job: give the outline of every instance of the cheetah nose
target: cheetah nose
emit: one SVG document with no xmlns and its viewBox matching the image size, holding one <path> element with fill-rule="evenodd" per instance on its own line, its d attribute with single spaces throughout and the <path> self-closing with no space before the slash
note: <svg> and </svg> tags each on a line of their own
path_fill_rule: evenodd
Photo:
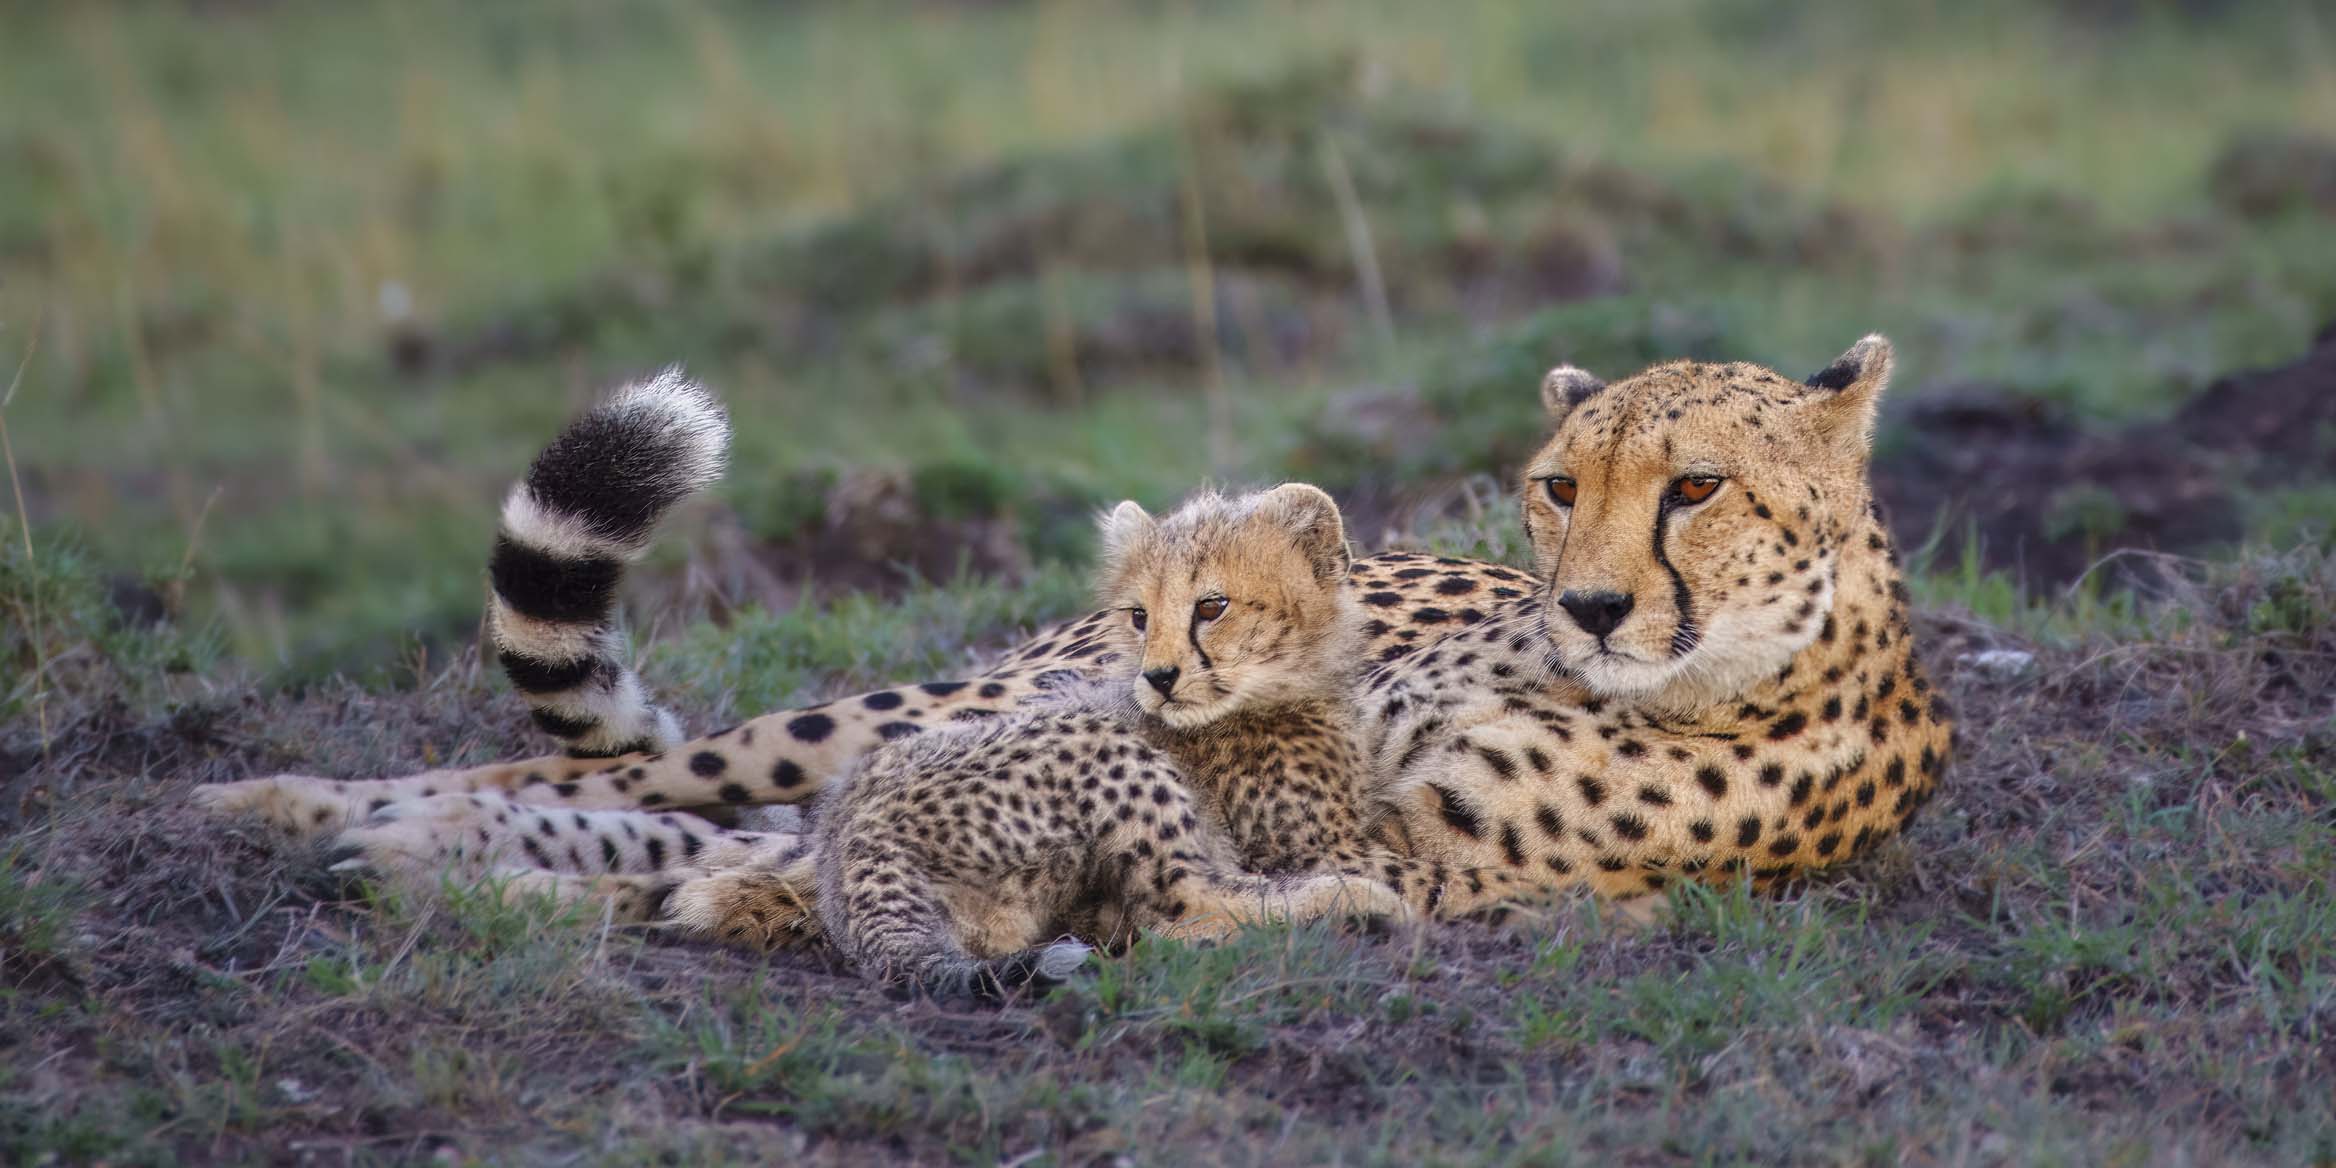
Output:
<svg viewBox="0 0 2336 1168">
<path fill-rule="evenodd" d="M 1170 696 L 1181 672 L 1179 666 L 1165 666 L 1144 671 L 1141 677 L 1163 696 Z"/>
<path fill-rule="evenodd" d="M 1582 592 L 1569 590 L 1558 597 L 1558 603 L 1583 630 L 1597 637 L 1604 638 L 1620 625 L 1632 610 L 1635 602 L 1633 596 L 1613 591 Z"/>
</svg>

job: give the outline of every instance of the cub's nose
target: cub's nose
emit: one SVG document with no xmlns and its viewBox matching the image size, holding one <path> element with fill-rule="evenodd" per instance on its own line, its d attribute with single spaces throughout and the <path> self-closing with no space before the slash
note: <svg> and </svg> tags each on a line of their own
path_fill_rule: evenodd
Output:
<svg viewBox="0 0 2336 1168">
<path fill-rule="evenodd" d="M 1170 696 L 1181 672 L 1179 666 L 1165 666 L 1144 671 L 1141 677 L 1164 697 Z"/>
<path fill-rule="evenodd" d="M 1584 592 L 1568 590 L 1558 598 L 1558 603 L 1585 632 L 1602 639 L 1620 625 L 1632 610 L 1635 602 L 1633 596 L 1613 591 Z"/>
</svg>

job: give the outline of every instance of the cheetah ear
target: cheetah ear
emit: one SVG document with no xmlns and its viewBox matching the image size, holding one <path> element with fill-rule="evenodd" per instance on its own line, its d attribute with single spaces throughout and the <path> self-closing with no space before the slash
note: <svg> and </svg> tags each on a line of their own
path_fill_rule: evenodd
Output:
<svg viewBox="0 0 2336 1168">
<path fill-rule="evenodd" d="M 1849 456 L 1862 459 L 1870 449 L 1878 402 L 1891 376 L 1894 352 L 1888 339 L 1877 333 L 1864 337 L 1824 369 L 1807 379 L 1815 428 Z"/>
<path fill-rule="evenodd" d="M 1560 422 L 1576 407 L 1605 388 L 1605 383 L 1594 375 L 1572 365 L 1561 365 L 1552 369 L 1544 378 L 1540 387 L 1541 400 L 1552 422 Z"/>
<path fill-rule="evenodd" d="M 1263 494 L 1256 514 L 1292 535 L 1313 566 L 1318 579 L 1326 583 L 1343 580 L 1352 565 L 1341 514 L 1333 498 L 1318 487 L 1303 483 L 1285 483 Z"/>
<path fill-rule="evenodd" d="M 1137 546 L 1153 533 L 1156 527 L 1155 519 L 1133 500 L 1125 500 L 1097 519 L 1102 548 L 1102 569 L 1107 574 L 1115 574 L 1123 568 Z"/>
</svg>

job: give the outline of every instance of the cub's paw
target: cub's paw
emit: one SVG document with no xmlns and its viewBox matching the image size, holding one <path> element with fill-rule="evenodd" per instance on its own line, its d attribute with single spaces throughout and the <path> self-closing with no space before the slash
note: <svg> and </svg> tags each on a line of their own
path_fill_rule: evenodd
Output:
<svg viewBox="0 0 2336 1168">
<path fill-rule="evenodd" d="M 431 876 L 450 868 L 479 872 L 498 865 L 523 866 L 545 847 L 527 834 L 529 817 L 516 817 L 509 802 L 489 796 L 450 794 L 392 802 L 372 811 L 362 822 L 340 833 L 327 857 L 331 871 L 415 878 Z"/>
<path fill-rule="evenodd" d="M 216 816 L 251 816 L 302 838 L 318 838 L 337 832 L 363 819 L 370 810 L 363 799 L 348 795 L 346 783 L 295 774 L 195 787 L 193 797 L 199 809 Z"/>
<path fill-rule="evenodd" d="M 1020 998 L 1038 997 L 1072 980 L 1086 967 L 1093 950 L 1089 945 L 1071 938 L 1063 938 L 1046 945 L 990 960 L 983 964 L 971 987 L 972 995 L 978 1000 L 1001 1003 Z"/>
<path fill-rule="evenodd" d="M 722 871 L 679 881 L 664 895 L 662 922 L 681 935 L 766 951 L 803 945 L 824 935 L 815 910 L 815 891 L 812 881 L 795 879 L 776 869 Z"/>
</svg>

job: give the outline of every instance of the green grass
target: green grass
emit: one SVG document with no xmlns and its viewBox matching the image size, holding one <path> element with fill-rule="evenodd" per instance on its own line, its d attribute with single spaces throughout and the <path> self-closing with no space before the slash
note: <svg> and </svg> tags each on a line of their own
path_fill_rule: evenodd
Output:
<svg viewBox="0 0 2336 1168">
<path fill-rule="evenodd" d="M 1085 612 L 1091 588 L 1084 573 L 1053 564 L 1022 584 L 967 579 L 949 587 L 919 586 L 895 598 L 848 592 L 831 603 L 777 611 L 748 610 L 720 627 L 702 624 L 658 645 L 648 660 L 663 678 L 697 704 L 744 717 L 798 703 L 817 692 L 879 686 L 896 677 L 951 677 L 968 670 L 975 646 L 995 646 L 1011 635 Z"/>
<path fill-rule="evenodd" d="M 1964 715 L 1964 741 L 1946 794 L 1900 848 L 1777 897 L 1677 887 L 1665 919 L 1639 926 L 1583 908 L 1522 926 L 1356 935 L 1328 925 L 1256 929 L 1217 947 L 1139 943 L 1038 1004 L 971 1012 L 897 1000 L 815 955 L 748 956 L 673 944 L 482 885 L 421 897 L 336 894 L 266 840 L 205 825 L 184 811 L 182 780 L 248 773 L 280 733 L 329 741 L 356 719 L 413 747 L 448 719 L 475 720 L 476 694 L 450 683 L 384 698 L 345 688 L 270 697 L 188 735 L 161 712 L 134 731 L 144 750 L 75 767 L 78 801 L 0 862 L 0 1034 L 29 1054 L 0 1073 L 0 1134 L 14 1151 L 135 1163 L 250 1158 L 300 1146 L 391 1159 L 436 1149 L 489 1162 L 866 1158 L 912 1162 L 1295 1162 L 1519 1164 L 1627 1159 L 1894 1162 L 1990 1149 L 2037 1163 L 2308 1163 L 2336 1149 L 2336 1115 L 2315 1089 L 2336 1004 L 2336 917 L 2324 883 L 2336 846 L 2324 678 L 2281 681 L 2282 661 L 2326 652 L 2331 591 L 2309 563 L 2234 565 L 2133 633 L 2075 627 L 2038 644 L 2035 675 L 2011 685 L 1945 664 L 1940 680 Z M 17 937 L 34 937 L 64 976 L 24 977 Z"/>
<path fill-rule="evenodd" d="M 2042 586 L 2007 573 L 1956 523 L 1909 553 L 1921 623 L 1964 733 L 1947 789 L 1902 847 L 1774 898 L 1682 888 L 1651 927 L 1570 911 L 1516 930 L 1259 929 L 1216 948 L 1139 944 L 1040 1004 L 976 1013 L 893 999 L 818 958 L 715 952 L 469 886 L 419 898 L 337 885 L 269 840 L 195 819 L 185 785 L 287 769 L 354 777 L 502 757 L 541 745 L 471 645 L 498 492 L 561 421 L 616 379 L 680 359 L 721 390 L 740 423 L 732 477 L 636 571 L 628 600 L 650 681 L 702 725 L 877 684 L 958 674 L 975 653 L 1084 608 L 1092 512 L 1124 496 L 1163 505 L 1204 480 L 1313 479 L 1354 500 L 1358 534 L 1521 563 L 1525 550 L 1505 476 L 1542 435 L 1534 385 L 1560 359 L 1612 376 L 1675 355 L 1753 359 L 1801 374 L 1874 328 L 1897 340 L 1903 399 L 1979 384 L 2035 395 L 2093 429 L 2158 418 L 2229 371 L 2287 361 L 2336 313 L 2336 236 L 2309 178 L 2336 146 L 2336 24 L 2307 3 L 1410 5 L 453 4 L 13 6 L 0 52 L 1 368 L 38 346 L 4 415 L 16 469 L 0 523 L 0 927 L 0 1158 L 31 1163 L 249 1161 L 1141 1163 L 2319 1163 L 2336 1157 L 2327 1052 L 2336 1017 L 2336 768 L 2325 671 L 2336 614 L 2325 481 L 2295 473 L 2237 499 L 2240 552 L 2139 586 Z M 2113 533 L 2135 501 L 2082 485 L 2052 494 L 2046 525 L 2080 542 Z M 846 551 L 834 524 L 882 505 L 897 531 Z M 1983 674 L 1967 652 L 2032 651 L 2028 670 Z M 1882 464 L 1919 453 L 1918 434 L 1885 429 Z M 1375 263 L 1386 286 L 1385 334 L 1362 275 Z"/>
<path fill-rule="evenodd" d="M 1256 5 L 869 6 L 438 4 L 244 10 L 213 20 L 167 5 L 27 8 L 0 49 L 0 154 L 23 179 L 0 197 L 0 250 L 35 276 L 0 286 L 0 354 L 41 344 L 8 416 L 43 541 L 69 537 L 111 571 L 175 579 L 188 622 L 218 628 L 235 657 L 301 679 L 376 668 L 468 637 L 495 494 L 560 420 L 616 378 L 679 358 L 715 383 L 741 417 L 740 459 L 721 502 L 767 539 L 821 508 L 820 477 L 875 466 L 917 475 L 941 509 L 997 489 L 1040 560 L 1077 558 L 1060 514 L 1130 495 L 1162 501 L 1207 476 L 1258 480 L 1297 475 L 1364 490 L 1507 467 L 1533 438 L 1532 375 L 1561 358 L 1616 375 L 1650 359 L 1698 352 L 1810 369 L 1875 327 L 1900 340 L 1903 388 L 1996 381 L 2074 404 L 2085 418 L 2150 416 L 2227 369 L 2283 359 L 2336 310 L 2336 259 L 2319 213 L 2225 194 L 2218 159 L 2264 132 L 2336 135 L 2336 31 L 2309 6 L 1816 4 L 1785 15 L 1731 0 L 1596 8 Z M 1391 303 L 1392 344 L 1378 338 L 1325 151 L 1348 172 Z M 1213 327 L 1194 320 L 1193 262 L 1204 253 L 1217 283 Z M 2258 535 L 2296 533 L 2308 498 L 2260 506 Z M 1417 425 L 1353 427 L 1356 388 Z M 1230 425 L 1210 422 L 1211 369 L 1221 372 Z M 1196 249 L 1185 206 L 1197 192 L 1208 236 Z"/>
</svg>

